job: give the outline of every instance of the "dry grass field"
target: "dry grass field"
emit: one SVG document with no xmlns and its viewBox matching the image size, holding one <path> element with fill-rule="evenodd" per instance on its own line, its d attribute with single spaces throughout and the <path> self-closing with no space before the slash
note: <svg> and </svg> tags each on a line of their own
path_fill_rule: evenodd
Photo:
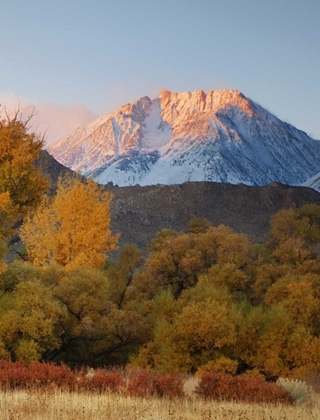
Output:
<svg viewBox="0 0 320 420">
<path fill-rule="evenodd" d="M 136 398 L 114 394 L 101 394 L 86 392 L 69 392 L 56 389 L 55 390 L 37 391 L 16 390 L 12 391 L 0 391 L 0 420 L 116 420 L 208 420 L 213 419 L 222 420 L 320 420 L 320 399 L 319 394 L 312 397 L 311 401 L 303 405 L 297 406 L 270 405 L 264 404 L 251 404 L 204 401 L 200 399 L 187 397 L 182 399 Z"/>
</svg>

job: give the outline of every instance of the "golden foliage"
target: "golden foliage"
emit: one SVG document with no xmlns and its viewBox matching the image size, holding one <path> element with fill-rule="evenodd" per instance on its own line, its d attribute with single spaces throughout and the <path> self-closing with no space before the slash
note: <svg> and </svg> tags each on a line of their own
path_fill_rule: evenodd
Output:
<svg viewBox="0 0 320 420">
<path fill-rule="evenodd" d="M 252 259 L 253 251 L 253 247 L 249 240 L 245 236 L 233 232 L 230 228 L 221 225 L 217 227 L 209 227 L 205 232 L 199 233 L 177 233 L 172 231 L 166 230 L 161 231 L 152 243 L 152 249 L 145 268 L 139 277 L 141 287 L 148 291 L 150 296 L 155 289 L 167 288 L 172 292 L 175 298 L 178 298 L 184 290 L 194 286 L 197 282 L 200 275 L 217 263 L 223 265 L 229 264 L 234 271 L 243 270 Z M 242 279 L 237 281 L 244 283 L 247 281 Z"/>
<path fill-rule="evenodd" d="M 124 306 L 131 293 L 132 295 L 132 284 L 134 276 L 139 268 L 142 266 L 143 260 L 141 252 L 134 244 L 125 244 L 120 250 L 118 256 L 118 262 L 109 265 L 106 269 L 110 283 L 110 289 L 109 293 L 112 301 L 120 310 Z"/>
<path fill-rule="evenodd" d="M 46 351 L 55 349 L 60 346 L 59 329 L 59 320 L 62 315 L 62 309 L 58 303 L 53 299 L 51 289 L 45 287 L 37 278 L 19 283 L 14 292 L 5 300 L 5 304 L 0 305 L 0 348 L 2 343 L 6 343 L 1 352 L 5 356 L 3 349 L 5 348 L 7 352 L 6 359 L 10 353 L 12 357 L 27 363 L 41 358 L 42 354 Z"/>
<path fill-rule="evenodd" d="M 238 366 L 238 362 L 234 360 L 228 358 L 224 356 L 221 356 L 221 357 L 215 360 L 210 361 L 198 369 L 197 374 L 201 374 L 207 372 L 220 372 L 224 373 L 235 374 L 237 370 Z"/>
<path fill-rule="evenodd" d="M 7 246 L 6 246 L 5 242 L 0 239 L 0 274 L 4 272 L 6 269 L 7 268 L 7 264 L 5 263 L 4 258 L 6 254 L 7 250 Z"/>
<path fill-rule="evenodd" d="M 155 323 L 153 340 L 148 343 L 133 360 L 133 364 L 148 369 L 153 369 L 173 373 L 194 373 L 202 366 L 221 357 L 221 354 L 236 343 L 236 332 L 240 321 L 240 317 L 227 292 L 215 289 L 209 286 L 199 285 L 194 288 L 185 291 L 181 297 L 176 301 L 168 294 L 161 293 L 155 300 L 155 305 L 153 309 L 157 319 Z"/>
<path fill-rule="evenodd" d="M 84 266 L 89 266 L 101 269 L 109 251 L 115 250 L 119 235 L 112 236 L 110 226 L 110 204 L 113 196 L 108 192 L 101 189 L 97 184 L 90 180 L 82 184 L 79 179 L 64 178 L 59 180 L 57 194 L 54 198 L 45 197 L 42 201 L 36 212 L 27 216 L 21 230 L 21 238 L 25 243 L 31 261 L 35 264 L 41 266 L 56 263 L 69 268 L 74 268 Z"/>
<path fill-rule="evenodd" d="M 61 180 L 56 198 L 45 198 L 35 214 L 29 216 L 23 230 L 31 238 L 27 245 L 34 262 L 47 268 L 24 265 L 9 266 L 5 273 L 0 274 L 0 357 L 15 357 L 26 361 L 44 354 L 48 357 L 56 356 L 70 363 L 97 363 L 124 364 L 131 360 L 131 366 L 173 373 L 194 373 L 212 370 L 234 374 L 257 375 L 274 380 L 278 377 L 302 378 L 320 371 L 320 253 L 318 245 L 320 210 L 313 206 L 306 206 L 299 210 L 282 212 L 274 217 L 272 237 L 266 244 L 252 245 L 245 236 L 237 234 L 225 226 L 213 227 L 185 233 L 163 230 L 152 243 L 149 255 L 144 266 L 140 251 L 133 245 L 126 245 L 118 255 L 118 261 L 108 262 L 103 270 L 83 266 L 101 267 L 111 244 L 115 245 L 116 241 L 110 232 L 110 196 L 105 197 L 99 187 L 90 181 L 83 185 L 77 180 Z M 51 317 L 52 334 L 41 316 L 41 312 L 50 318 L 52 300 L 62 311 Z M 109 235 L 107 248 L 96 256 L 93 245 L 105 234 Z M 105 227 L 95 224 L 101 215 L 101 221 L 107 220 Z M 61 346 L 53 350 L 53 337 Z M 42 300 L 47 300 L 47 306 L 41 307 Z M 41 279 L 41 286 L 33 280 Z M 55 329 L 59 319 L 59 330 Z M 95 231 L 89 232 L 92 225 Z"/>
<path fill-rule="evenodd" d="M 11 233 L 14 224 L 21 220 L 24 215 L 38 204 L 42 195 L 48 186 L 48 182 L 42 175 L 39 168 L 35 167 L 34 162 L 38 158 L 43 145 L 43 141 L 39 136 L 34 133 L 28 133 L 29 128 L 28 125 L 30 118 L 24 122 L 19 119 L 17 113 L 11 118 L 0 120 L 0 214 L 1 220 L 0 235 L 5 236 Z"/>
</svg>

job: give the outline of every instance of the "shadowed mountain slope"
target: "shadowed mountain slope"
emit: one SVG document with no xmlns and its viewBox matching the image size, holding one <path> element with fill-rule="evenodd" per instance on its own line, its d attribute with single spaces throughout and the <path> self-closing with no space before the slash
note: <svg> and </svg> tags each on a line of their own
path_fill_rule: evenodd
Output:
<svg viewBox="0 0 320 420">
<path fill-rule="evenodd" d="M 136 243 L 140 248 L 144 248 L 157 232 L 164 228 L 179 230 L 185 230 L 188 222 L 192 215 L 208 219 L 215 225 L 224 224 L 229 226 L 237 232 L 246 234 L 254 241 L 262 241 L 268 232 L 270 219 L 278 210 L 285 208 L 297 208 L 307 203 L 315 203 L 320 205 L 320 194 L 312 189 L 304 187 L 292 187 L 277 183 L 273 183 L 263 187 L 207 182 L 190 182 L 178 185 L 165 185 L 122 187 L 117 187 L 110 184 L 104 187 L 114 194 L 114 199 L 112 203 L 112 215 L 111 224 L 113 232 L 121 232 L 120 245 L 129 242 Z M 55 185 L 58 177 L 61 173 L 71 173 L 73 172 L 57 162 L 46 152 L 42 152 L 40 164 L 49 175 L 53 186 Z"/>
</svg>

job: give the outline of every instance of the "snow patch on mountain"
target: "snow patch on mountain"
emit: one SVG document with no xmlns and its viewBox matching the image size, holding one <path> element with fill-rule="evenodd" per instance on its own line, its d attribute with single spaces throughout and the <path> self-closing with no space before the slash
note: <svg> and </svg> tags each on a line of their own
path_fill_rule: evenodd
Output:
<svg viewBox="0 0 320 420">
<path fill-rule="evenodd" d="M 320 172 L 317 173 L 306 181 L 307 182 L 303 183 L 303 186 L 308 187 L 314 189 L 319 192 L 320 192 Z"/>
<path fill-rule="evenodd" d="M 52 145 L 48 150 L 59 162 L 70 168 L 103 184 L 111 182 L 120 186 L 133 185 L 172 184 L 190 181 L 208 181 L 262 185 L 276 181 L 287 184 L 300 185 L 320 170 L 320 142 L 312 139 L 305 133 L 282 121 L 236 90 L 201 91 L 176 93 L 164 89 L 158 97 L 152 100 L 146 96 L 139 99 L 132 104 L 127 104 L 112 113 L 100 118 L 87 126 L 81 127 L 73 134 Z"/>
</svg>

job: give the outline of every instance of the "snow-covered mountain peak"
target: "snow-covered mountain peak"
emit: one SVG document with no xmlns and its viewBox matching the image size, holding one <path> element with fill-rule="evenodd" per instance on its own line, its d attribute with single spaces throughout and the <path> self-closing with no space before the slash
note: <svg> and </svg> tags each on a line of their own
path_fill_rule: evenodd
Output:
<svg viewBox="0 0 320 420">
<path fill-rule="evenodd" d="M 161 109 L 163 110 L 162 117 L 170 124 L 174 123 L 175 118 L 179 117 L 180 120 L 184 119 L 188 119 L 189 116 L 196 115 L 198 119 L 201 116 L 207 116 L 211 113 L 215 113 L 221 110 L 235 108 L 238 112 L 245 113 L 251 117 L 256 114 L 255 113 L 252 102 L 245 97 L 239 90 L 211 90 L 206 93 L 201 90 L 197 90 L 192 93 L 188 91 L 181 93 L 174 93 L 167 90 L 163 90 L 158 97 L 160 99 Z"/>
<path fill-rule="evenodd" d="M 51 146 L 48 150 L 59 162 L 87 176 L 93 177 L 100 183 L 114 182 L 120 186 L 138 184 L 145 185 L 161 183 L 166 184 L 179 183 L 187 181 L 212 181 L 261 185 L 275 181 L 296 185 L 301 184 L 320 170 L 320 142 L 311 139 L 303 132 L 281 121 L 269 112 L 237 90 L 211 90 L 206 93 L 201 90 L 180 93 L 162 90 L 157 98 L 152 100 L 146 95 L 131 104 L 124 105 L 114 112 L 98 119 L 87 126 L 81 127 L 73 134 Z"/>
</svg>

